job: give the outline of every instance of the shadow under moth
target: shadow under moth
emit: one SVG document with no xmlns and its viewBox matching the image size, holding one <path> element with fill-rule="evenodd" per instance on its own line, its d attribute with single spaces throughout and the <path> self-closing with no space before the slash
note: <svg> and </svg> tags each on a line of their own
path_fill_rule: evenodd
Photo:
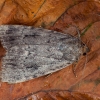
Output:
<svg viewBox="0 0 100 100">
<path fill-rule="evenodd" d="M 64 34 L 59 32 L 54 31 L 41 28 L 35 28 L 30 26 L 14 25 L 1 25 L 0 28 L 0 36 L 1 42 L 3 46 L 6 50 L 6 54 L 2 59 L 2 67 L 1 76 L 2 82 L 15 83 L 27 81 L 31 79 L 32 79 L 45 75 L 55 72 L 71 64 L 76 61 L 77 61 L 81 54 L 81 50 L 80 50 L 82 42 L 76 37 L 74 37 L 68 34 Z"/>
</svg>

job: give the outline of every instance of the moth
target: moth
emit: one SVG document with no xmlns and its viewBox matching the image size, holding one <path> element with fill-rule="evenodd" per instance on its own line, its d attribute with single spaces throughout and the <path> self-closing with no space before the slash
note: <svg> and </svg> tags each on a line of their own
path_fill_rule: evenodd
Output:
<svg viewBox="0 0 100 100">
<path fill-rule="evenodd" d="M 78 37 L 75 37 L 68 34 L 63 34 L 63 33 L 45 29 L 41 28 L 35 28 L 30 26 L 16 25 L 1 25 L 0 28 L 0 39 L 3 46 L 6 50 L 6 54 L 5 55 L 2 59 L 2 67 L 1 76 L 2 82 L 15 83 L 27 81 L 31 79 L 37 78 L 51 73 L 55 72 L 64 68 L 68 66 L 74 62 L 77 61 L 81 54 L 81 46 L 82 42 L 80 41 Z"/>
</svg>

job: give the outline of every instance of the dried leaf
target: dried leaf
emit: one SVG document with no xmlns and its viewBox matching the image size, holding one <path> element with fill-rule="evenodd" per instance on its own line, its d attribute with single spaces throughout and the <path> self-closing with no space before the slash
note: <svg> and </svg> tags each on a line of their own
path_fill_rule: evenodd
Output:
<svg viewBox="0 0 100 100">
<path fill-rule="evenodd" d="M 75 35 L 77 34 L 75 26 L 76 27 L 77 27 L 81 34 L 85 28 L 86 30 L 88 25 L 92 22 L 92 26 L 88 28 L 85 33 L 81 38 L 84 43 L 88 45 L 90 51 L 87 55 L 80 58 L 77 64 L 73 64 L 77 66 L 72 66 L 62 69 L 62 70 L 50 75 L 46 77 L 42 77 L 34 80 L 31 80 L 27 82 L 17 84 L 13 84 L 1 83 L 0 86 L 0 100 L 7 100 L 20 99 L 24 97 L 26 99 L 32 100 L 33 99 L 40 99 L 49 100 L 56 99 L 61 100 L 65 99 L 72 100 L 76 100 L 76 99 L 80 100 L 84 98 L 86 100 L 95 100 L 93 99 L 99 100 L 100 98 L 100 46 L 100 39 L 99 41 L 100 31 L 100 1 L 98 0 L 47 0 L 34 0 L 36 1 L 30 0 L 1 0 L 0 3 L 0 24 L 21 24 L 26 25 L 41 26 L 47 28 L 47 27 L 53 30 L 55 30 L 70 34 Z M 4 55 L 4 50 L 0 45 L 0 55 Z M 51 93 L 50 90 L 54 90 L 56 89 L 58 91 L 53 91 Z M 50 92 L 43 92 L 48 90 Z M 39 93 L 39 91 L 42 91 L 43 93 Z M 67 90 L 64 93 L 63 90 Z"/>
</svg>

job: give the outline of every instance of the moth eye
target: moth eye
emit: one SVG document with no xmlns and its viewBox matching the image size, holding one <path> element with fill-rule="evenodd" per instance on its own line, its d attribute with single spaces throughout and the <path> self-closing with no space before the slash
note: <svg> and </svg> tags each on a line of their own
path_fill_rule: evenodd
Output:
<svg viewBox="0 0 100 100">
<path fill-rule="evenodd" d="M 83 55 L 84 57 L 86 54 L 86 52 L 84 52 Z"/>
</svg>

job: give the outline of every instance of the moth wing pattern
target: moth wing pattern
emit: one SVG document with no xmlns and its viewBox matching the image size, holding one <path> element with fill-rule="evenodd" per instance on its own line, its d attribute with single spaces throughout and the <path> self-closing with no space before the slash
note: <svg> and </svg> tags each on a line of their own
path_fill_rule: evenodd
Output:
<svg viewBox="0 0 100 100">
<path fill-rule="evenodd" d="M 6 55 L 3 57 L 2 62 L 2 69 L 1 74 L 2 82 L 15 83 L 22 82 L 42 76 L 55 72 L 68 66 L 74 62 L 78 59 L 81 53 L 80 51 L 81 45 L 81 41 L 76 37 L 74 37 L 68 34 L 64 34 L 59 32 L 54 31 L 41 28 L 35 28 L 30 26 L 16 25 L 1 25 L 0 28 L 0 39 L 3 46 L 6 50 Z"/>
</svg>

